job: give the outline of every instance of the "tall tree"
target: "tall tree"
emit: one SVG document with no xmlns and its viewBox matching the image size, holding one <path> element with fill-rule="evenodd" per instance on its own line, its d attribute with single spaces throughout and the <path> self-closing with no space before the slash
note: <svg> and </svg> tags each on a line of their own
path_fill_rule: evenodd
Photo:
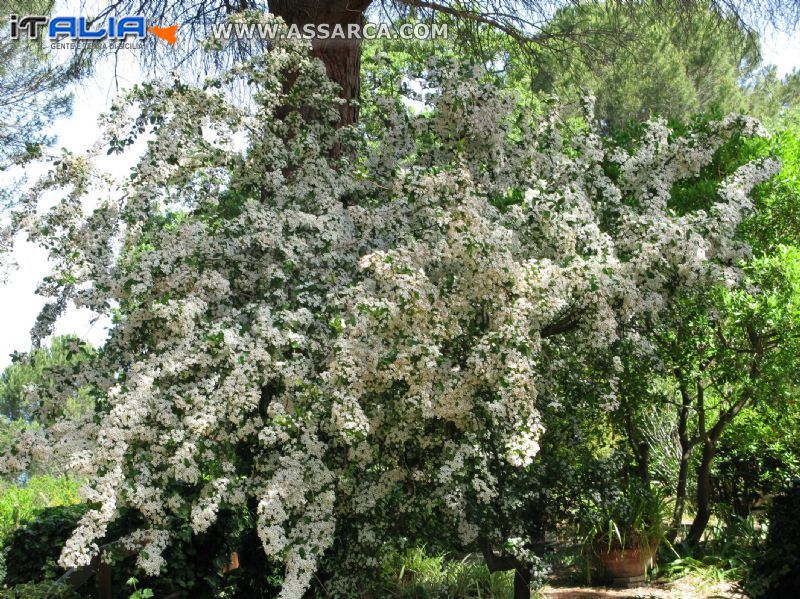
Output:
<svg viewBox="0 0 800 599">
<path fill-rule="evenodd" d="M 747 104 L 744 110 L 749 114 L 756 116 L 769 128 L 777 130 L 784 129 L 788 123 L 792 123 L 794 130 L 798 130 L 800 111 L 800 70 L 795 70 L 783 77 L 779 76 L 777 68 L 773 65 L 767 65 L 753 74 L 745 83 L 746 99 Z"/>
<path fill-rule="evenodd" d="M 592 23 L 595 30 L 584 37 L 582 44 L 553 51 L 546 49 L 539 53 L 538 69 L 532 81 L 533 90 L 556 94 L 564 101 L 577 106 L 580 96 L 590 91 L 597 97 L 596 113 L 608 127 L 618 129 L 632 121 L 641 121 L 656 115 L 684 121 L 698 113 L 717 108 L 724 112 L 741 111 L 745 105 L 745 90 L 739 86 L 739 80 L 752 74 L 760 63 L 758 37 L 733 15 L 720 16 L 711 2 L 699 2 L 691 20 L 679 14 L 665 14 L 654 9 L 658 2 L 648 1 L 637 5 L 636 9 L 620 14 L 589 3 L 563 9 L 557 13 L 546 31 L 555 33 L 569 31 L 580 23 Z M 601 33 L 615 26 L 620 34 L 613 39 Z"/>
<path fill-rule="evenodd" d="M 65 91 L 65 86 L 76 73 L 73 69 L 57 64 L 37 41 L 11 39 L 9 33 L 9 16 L 13 14 L 49 14 L 55 3 L 51 0 L 13 0 L 0 6 L 0 169 L 12 162 L 38 156 L 41 146 L 53 142 L 44 132 L 47 125 L 54 119 L 69 113 L 71 108 L 71 95 Z"/>
<path fill-rule="evenodd" d="M 597 32 L 598 23 L 574 23 L 569 29 L 555 30 L 547 27 L 554 11 L 561 6 L 580 4 L 574 0 L 494 0 L 487 2 L 452 0 L 333 0 L 326 2 L 307 0 L 201 0 L 188 7 L 181 3 L 165 3 L 158 0 L 115 0 L 99 14 L 98 19 L 112 14 L 131 13 L 144 14 L 154 22 L 179 24 L 181 35 L 195 41 L 212 33 L 213 26 L 242 11 L 268 11 L 283 18 L 287 23 L 299 25 L 312 24 L 344 25 L 361 23 L 371 11 L 388 18 L 413 16 L 421 20 L 433 20 L 439 15 L 451 16 L 464 39 L 481 34 L 481 27 L 486 26 L 503 33 L 527 51 L 562 45 L 566 41 L 581 42 L 589 32 Z M 743 0 L 671 0 L 652 3 L 652 11 L 658 15 L 676 15 L 693 23 L 699 6 L 704 14 L 709 5 L 720 19 L 731 19 L 747 26 L 767 14 L 774 20 L 795 21 L 800 13 L 797 4 L 790 0 L 759 0 L 755 2 Z M 328 75 L 341 87 L 341 97 L 347 100 L 358 99 L 360 90 L 360 58 L 361 44 L 359 40 L 339 40 L 335 42 L 318 40 L 314 43 L 313 54 L 325 64 Z M 622 0 L 614 0 L 608 3 L 594 2 L 613 15 L 624 14 L 636 6 Z M 153 45 L 154 50 L 144 57 L 152 65 L 167 60 L 183 61 L 186 56 L 161 52 Z M 342 109 L 343 124 L 353 122 L 358 117 L 357 108 Z M 235 53 L 252 50 L 251 44 L 235 43 L 232 48 Z M 621 41 L 616 26 L 605 32 Z"/>
<path fill-rule="evenodd" d="M 636 335 L 653 340 L 656 351 L 648 364 L 640 355 L 629 355 L 629 366 L 637 371 L 639 377 L 652 381 L 644 386 L 660 391 L 651 396 L 676 411 L 676 435 L 679 448 L 672 533 L 676 537 L 691 495 L 690 470 L 696 463 L 695 515 L 686 540 L 694 546 L 701 540 L 712 513 L 713 467 L 721 441 L 742 411 L 768 406 L 785 412 L 786 402 L 798 385 L 798 337 L 800 333 L 800 264 L 797 247 L 800 242 L 797 202 L 798 137 L 793 131 L 785 131 L 764 142 L 753 145 L 734 139 L 715 164 L 696 179 L 673 189 L 671 204 L 679 212 L 708 205 L 708 188 L 753 155 L 778 154 L 784 165 L 780 174 L 762 186 L 755 195 L 755 211 L 737 232 L 737 237 L 753 258 L 740 262 L 742 278 L 734 272 L 725 286 L 705 288 L 687 296 L 674 297 L 670 310 L 657 322 L 648 322 Z M 674 392 L 663 394 L 660 390 L 665 384 Z M 642 434 L 634 428 L 632 438 Z M 645 393 L 637 390 L 639 402 Z"/>
<path fill-rule="evenodd" d="M 47 387 L 52 384 L 53 375 L 67 376 L 84 362 L 90 359 L 94 353 L 91 347 L 72 336 L 54 337 L 49 347 L 41 347 L 20 358 L 6 368 L 0 375 L 0 414 L 10 420 L 30 420 L 39 407 L 33 398 L 35 387 Z M 85 409 L 92 402 L 88 396 L 81 394 L 72 405 L 65 405 L 61 408 L 66 412 Z"/>
</svg>

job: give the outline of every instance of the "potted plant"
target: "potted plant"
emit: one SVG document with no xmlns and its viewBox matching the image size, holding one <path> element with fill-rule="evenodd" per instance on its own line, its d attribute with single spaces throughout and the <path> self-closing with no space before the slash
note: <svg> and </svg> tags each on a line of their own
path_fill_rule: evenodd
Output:
<svg viewBox="0 0 800 599">
<path fill-rule="evenodd" d="M 583 518 L 582 527 L 583 547 L 597 558 L 615 586 L 635 586 L 644 581 L 648 569 L 653 563 L 658 546 L 664 538 L 663 520 L 665 516 L 665 503 L 659 495 L 640 483 L 628 483 L 623 489 L 608 492 L 602 496 L 595 494 L 587 504 Z"/>
</svg>

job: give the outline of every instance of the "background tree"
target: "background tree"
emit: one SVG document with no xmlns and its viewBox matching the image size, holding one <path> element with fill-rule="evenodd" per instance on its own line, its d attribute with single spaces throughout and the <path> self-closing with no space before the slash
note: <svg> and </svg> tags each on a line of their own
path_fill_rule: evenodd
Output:
<svg viewBox="0 0 800 599">
<path fill-rule="evenodd" d="M 596 112 L 609 131 L 621 131 L 624 126 L 656 115 L 685 122 L 702 113 L 717 114 L 734 111 L 756 116 L 771 129 L 779 130 L 796 111 L 798 97 L 797 74 L 779 78 L 775 67 L 761 64 L 759 35 L 732 14 L 721 16 L 712 3 L 696 3 L 691 19 L 678 12 L 665 12 L 649 2 L 640 3 L 621 11 L 605 4 L 583 2 L 562 7 L 545 27 L 541 37 L 547 39 L 546 44 L 522 46 L 508 35 L 485 24 L 475 23 L 467 32 L 451 14 L 436 15 L 437 23 L 446 24 L 453 33 L 447 40 L 420 41 L 380 40 L 365 43 L 369 57 L 363 69 L 371 84 L 366 87 L 362 102 L 369 110 L 375 93 L 383 96 L 400 87 L 387 78 L 389 70 L 401 72 L 410 80 L 421 76 L 431 55 L 471 60 L 485 68 L 498 85 L 517 90 L 521 100 L 540 110 L 553 93 L 571 110 L 563 110 L 561 115 L 581 117 L 580 98 L 590 91 L 597 97 Z"/>
<path fill-rule="evenodd" d="M 712 473 L 712 498 L 715 514 L 727 522 L 754 514 L 761 519 L 764 515 L 762 509 L 771 497 L 790 487 L 800 476 L 800 417 L 796 399 L 798 391 L 789 389 L 789 396 L 784 400 L 765 402 L 743 409 L 724 434 L 717 446 L 717 455 Z"/>
<path fill-rule="evenodd" d="M 767 416 L 775 410 L 790 419 L 792 394 L 796 391 L 798 316 L 797 310 L 798 286 L 797 245 L 800 238 L 797 216 L 797 136 L 789 129 L 777 133 L 768 141 L 750 142 L 734 138 L 716 159 L 698 178 L 673 188 L 671 202 L 679 212 L 706 204 L 710 186 L 754 155 L 778 154 L 783 160 L 782 173 L 760 187 L 755 195 L 755 210 L 739 229 L 738 238 L 753 256 L 739 264 L 745 277 L 737 283 L 675 298 L 665 317 L 635 332 L 655 342 L 655 354 L 621 354 L 632 369 L 625 378 L 623 389 L 644 378 L 644 389 L 634 387 L 634 401 L 623 403 L 621 415 L 628 437 L 637 441 L 646 435 L 640 414 L 650 399 L 675 409 L 675 438 L 679 455 L 676 479 L 670 485 L 674 489 L 673 536 L 677 535 L 691 493 L 690 480 L 694 481 L 694 520 L 686 539 L 693 544 L 699 543 L 711 513 L 713 492 L 742 479 L 729 472 L 725 481 L 714 482 L 715 457 L 720 453 L 720 443 L 743 410 L 751 419 L 756 412 Z M 749 454 L 747 436 L 742 437 L 737 451 L 732 436 L 728 434 L 723 448 L 731 452 L 723 458 L 724 469 Z M 773 446 L 791 445 L 792 433 L 785 433 L 773 442 Z M 740 508 L 744 513 L 758 497 L 751 496 Z M 792 472 L 792 458 L 785 458 L 784 474 Z M 754 482 L 761 477 L 754 474 L 750 480 Z"/>
<path fill-rule="evenodd" d="M 39 156 L 41 147 L 54 141 L 43 132 L 53 120 L 69 114 L 71 109 L 71 94 L 66 91 L 68 83 L 77 75 L 77 71 L 68 65 L 60 64 L 43 48 L 41 40 L 11 40 L 9 33 L 9 15 L 14 14 L 49 14 L 55 3 L 51 0 L 12 0 L 0 6 L 0 169 L 7 167 L 9 163 Z"/>
<path fill-rule="evenodd" d="M 702 314 L 681 331 L 690 335 L 689 339 L 676 336 L 672 351 L 692 356 L 690 360 L 671 354 L 683 363 L 689 362 L 690 371 L 673 360 L 676 383 L 680 389 L 682 397 L 688 398 L 694 420 L 694 433 L 688 443 L 688 449 L 698 446 L 702 452 L 697 468 L 696 513 L 686 539 L 690 545 L 699 543 L 711 516 L 712 500 L 712 467 L 722 435 L 742 410 L 759 402 L 775 402 L 779 406 L 798 383 L 793 375 L 800 367 L 796 362 L 798 326 L 797 299 L 800 295 L 800 279 L 796 252 L 788 250 L 782 254 L 755 262 L 750 268 L 752 275 L 746 285 L 759 291 L 752 295 L 743 290 L 724 292 L 711 308 L 710 317 Z"/>
<path fill-rule="evenodd" d="M 94 350 L 75 336 L 53 337 L 49 346 L 41 347 L 19 357 L 0 374 L 0 414 L 10 420 L 31 420 L 39 406 L 36 401 L 36 387 L 47 387 L 53 384 L 53 377 L 59 379 L 70 376 L 72 372 L 77 372 L 80 365 L 93 357 Z M 73 404 L 62 406 L 65 413 L 84 412 L 91 408 L 91 399 L 85 392 L 76 397 Z"/>
<path fill-rule="evenodd" d="M 697 114 L 716 108 L 724 113 L 743 110 L 745 103 L 745 93 L 738 83 L 741 78 L 751 75 L 760 62 L 759 47 L 756 35 L 732 14 L 721 14 L 711 2 L 698 3 L 690 20 L 684 15 L 655 10 L 656 2 L 646 2 L 625 13 L 610 11 L 607 6 L 585 3 L 559 10 L 545 31 L 563 37 L 580 24 L 591 23 L 599 33 L 583 33 L 580 44 L 555 50 L 537 51 L 537 70 L 531 83 L 532 90 L 558 95 L 563 101 L 577 106 L 580 96 L 590 91 L 597 96 L 597 116 L 609 127 L 618 130 L 628 123 L 641 121 L 656 115 L 683 122 Z M 601 33 L 615 28 L 619 33 L 614 38 Z"/>
<path fill-rule="evenodd" d="M 442 0 L 338 0 L 322 3 L 311 0 L 204 0 L 192 4 L 188 9 L 179 3 L 165 3 L 152 0 L 115 0 L 98 14 L 98 18 L 124 13 L 143 14 L 155 23 L 179 23 L 185 51 L 177 53 L 154 45 L 143 56 L 149 66 L 186 63 L 187 54 L 194 54 L 199 40 L 210 35 L 214 26 L 240 13 L 268 11 L 291 24 L 359 24 L 372 12 L 392 20 L 411 18 L 429 22 L 443 15 L 449 18 L 461 43 L 475 51 L 482 51 L 486 30 L 501 32 L 528 53 L 548 47 L 560 52 L 567 43 L 585 45 L 593 32 L 609 36 L 623 48 L 626 36 L 636 32 L 630 27 L 621 35 L 620 20 L 630 10 L 637 10 L 637 4 L 615 1 L 595 4 L 597 10 L 615 16 L 604 21 L 573 21 L 569 27 L 547 28 L 555 5 L 547 0 L 495 0 L 489 3 Z M 704 0 L 687 2 L 655 2 L 648 6 L 654 15 L 679 18 L 690 24 L 700 15 L 701 24 L 707 24 L 710 13 L 722 22 L 735 22 L 745 27 L 769 19 L 775 22 L 794 22 L 800 13 L 796 3 L 786 0 L 762 0 L 751 2 Z M 351 100 L 360 98 L 360 63 L 361 43 L 357 40 L 347 42 L 316 40 L 311 53 L 322 61 L 330 78 L 339 85 L 342 99 Z M 243 40 L 234 40 L 229 47 L 229 55 L 238 58 L 264 50 L 264 43 L 252 44 Z M 340 110 L 343 125 L 358 119 L 357 106 L 343 106 Z M 572 54 L 575 59 L 587 58 L 583 53 Z M 84 63 L 93 59 L 89 54 L 82 57 Z M 564 5 L 575 4 L 570 0 L 565 0 Z M 607 49 L 605 44 L 594 49 Z M 211 62 L 220 63 L 216 57 Z"/>
<path fill-rule="evenodd" d="M 746 92 L 746 105 L 743 111 L 757 116 L 771 129 L 776 131 L 787 130 L 797 131 L 800 123 L 800 71 L 795 70 L 781 79 L 778 75 L 775 66 L 766 65 L 754 73 L 744 84 Z"/>
</svg>

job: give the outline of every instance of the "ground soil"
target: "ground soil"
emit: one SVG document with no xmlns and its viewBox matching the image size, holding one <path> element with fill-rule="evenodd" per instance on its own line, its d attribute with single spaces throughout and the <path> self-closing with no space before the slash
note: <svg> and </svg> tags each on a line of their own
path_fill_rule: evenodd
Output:
<svg viewBox="0 0 800 599">
<path fill-rule="evenodd" d="M 729 583 L 715 583 L 694 577 L 686 577 L 676 581 L 665 582 L 657 581 L 640 587 L 627 589 L 618 589 L 605 587 L 559 586 L 547 585 L 541 592 L 543 597 L 547 599 L 603 599 L 607 598 L 622 599 L 660 599 L 664 598 L 677 599 L 740 599 L 744 596 L 735 590 L 735 586 Z"/>
</svg>

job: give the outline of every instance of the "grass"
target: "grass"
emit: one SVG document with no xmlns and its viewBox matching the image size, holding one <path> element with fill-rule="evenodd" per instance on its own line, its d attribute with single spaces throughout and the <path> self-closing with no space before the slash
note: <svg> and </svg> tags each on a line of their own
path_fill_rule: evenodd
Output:
<svg viewBox="0 0 800 599">
<path fill-rule="evenodd" d="M 384 561 L 383 576 L 374 596 L 422 599 L 462 598 L 467 599 L 510 599 L 513 594 L 513 574 L 509 572 L 490 573 L 483 561 L 471 555 L 458 559 L 453 559 L 444 554 L 429 555 L 423 547 L 410 549 L 404 553 L 391 555 Z"/>
<path fill-rule="evenodd" d="M 678 546 L 678 552 L 682 554 L 666 565 L 665 569 L 668 577 L 674 580 L 686 576 L 694 576 L 711 583 L 739 581 L 746 576 L 753 561 L 758 547 L 764 542 L 766 528 L 758 526 L 754 517 L 750 516 L 746 518 L 732 517 L 726 525 L 715 523 L 709 532 L 709 539 L 694 553 L 689 552 Z"/>
</svg>

